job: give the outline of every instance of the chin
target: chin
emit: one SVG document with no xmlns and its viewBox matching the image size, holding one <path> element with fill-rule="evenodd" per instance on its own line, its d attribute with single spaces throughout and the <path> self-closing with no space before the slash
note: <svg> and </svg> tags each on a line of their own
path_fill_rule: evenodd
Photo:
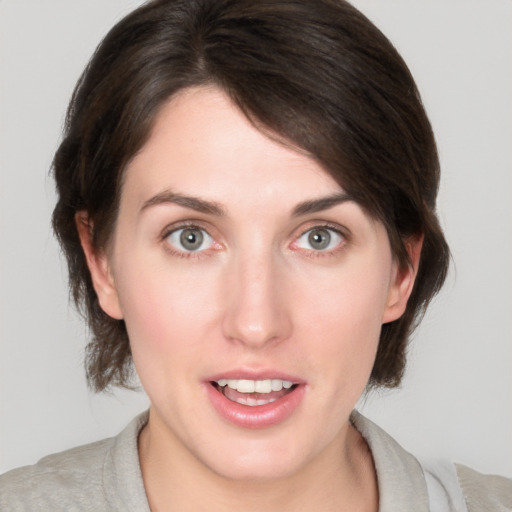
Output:
<svg viewBox="0 0 512 512">
<path fill-rule="evenodd" d="M 274 481 L 288 477 L 297 472 L 300 468 L 300 464 L 296 464 L 297 468 L 291 461 L 281 459 L 277 460 L 275 456 L 261 457 L 257 459 L 252 455 L 245 457 L 238 457 L 227 460 L 225 464 L 217 462 L 209 468 L 222 478 L 243 483 Z"/>
<path fill-rule="evenodd" d="M 238 440 L 230 442 L 228 446 L 224 443 L 217 444 L 215 453 L 209 452 L 207 456 L 208 460 L 202 460 L 212 471 L 221 477 L 234 481 L 245 482 L 260 482 L 277 480 L 288 477 L 299 472 L 303 469 L 314 456 L 316 451 L 314 447 L 303 445 L 291 436 L 287 435 L 271 440 Z"/>
</svg>

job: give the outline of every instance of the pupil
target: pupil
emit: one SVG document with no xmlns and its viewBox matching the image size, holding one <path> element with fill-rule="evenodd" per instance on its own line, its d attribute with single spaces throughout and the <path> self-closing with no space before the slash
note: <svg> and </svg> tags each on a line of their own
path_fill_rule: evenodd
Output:
<svg viewBox="0 0 512 512">
<path fill-rule="evenodd" d="M 315 230 L 310 233 L 309 237 L 309 242 L 312 247 L 319 250 L 327 248 L 329 246 L 331 239 L 330 233 L 326 230 Z"/>
<path fill-rule="evenodd" d="M 180 236 L 180 241 L 183 247 L 188 250 L 194 251 L 201 247 L 204 238 L 202 233 L 198 230 L 194 229 L 184 229 Z"/>
</svg>

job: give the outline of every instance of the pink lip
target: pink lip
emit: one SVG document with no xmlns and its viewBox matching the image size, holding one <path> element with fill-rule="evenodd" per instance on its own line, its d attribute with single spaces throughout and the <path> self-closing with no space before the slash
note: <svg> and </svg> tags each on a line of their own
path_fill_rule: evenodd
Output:
<svg viewBox="0 0 512 512">
<path fill-rule="evenodd" d="M 274 426 L 286 420 L 300 405 L 304 396 L 306 387 L 305 383 L 294 377 L 277 372 L 260 372 L 232 371 L 213 377 L 204 383 L 209 398 L 213 406 L 219 415 L 230 423 L 243 428 L 254 429 L 261 429 Z M 210 383 L 221 379 L 238 379 L 263 380 L 272 378 L 292 381 L 297 385 L 292 391 L 272 403 L 259 406 L 250 406 L 239 404 L 228 399 Z"/>
</svg>

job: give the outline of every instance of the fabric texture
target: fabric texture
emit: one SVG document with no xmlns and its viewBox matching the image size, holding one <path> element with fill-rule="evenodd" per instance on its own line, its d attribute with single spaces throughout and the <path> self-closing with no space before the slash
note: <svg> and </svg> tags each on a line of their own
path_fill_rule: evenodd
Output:
<svg viewBox="0 0 512 512">
<path fill-rule="evenodd" d="M 12 470 L 0 477 L 0 511 L 4 512 L 50 512 L 94 512 L 150 512 L 144 488 L 138 457 L 137 441 L 139 432 L 146 423 L 148 415 L 144 413 L 133 420 L 118 436 L 46 457 L 34 465 Z"/>
<path fill-rule="evenodd" d="M 37 464 L 13 470 L 0 477 L 0 511 L 17 512 L 32 511 L 107 512 L 150 512 L 144 488 L 138 456 L 137 444 L 138 434 L 146 423 L 148 416 L 147 412 L 135 418 L 118 436 L 43 458 Z M 379 512 L 499 512 L 512 511 L 512 481 L 502 477 L 483 475 L 464 466 L 456 465 L 429 466 L 423 465 L 380 428 L 354 410 L 350 420 L 365 439 L 371 449 L 377 474 L 379 493 Z"/>
<path fill-rule="evenodd" d="M 421 461 L 422 467 L 426 481 L 429 498 L 429 504 L 430 510 L 434 510 L 437 512 L 449 512 L 453 511 L 468 512 L 466 503 L 458 478 L 456 467 L 454 464 L 446 461 Z"/>
<path fill-rule="evenodd" d="M 463 465 L 456 464 L 458 477 L 463 492 L 465 497 L 469 512 L 480 512 L 487 511 L 508 512 L 512 512 L 512 481 L 504 477 L 495 475 L 483 475 L 470 468 Z"/>
</svg>

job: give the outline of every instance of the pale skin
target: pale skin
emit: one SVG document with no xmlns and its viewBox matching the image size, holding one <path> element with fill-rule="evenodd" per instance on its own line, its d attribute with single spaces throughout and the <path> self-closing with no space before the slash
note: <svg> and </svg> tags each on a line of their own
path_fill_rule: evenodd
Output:
<svg viewBox="0 0 512 512">
<path fill-rule="evenodd" d="M 139 453 L 146 492 L 152 510 L 236 511 L 378 511 L 378 488 L 373 462 L 367 445 L 348 419 L 368 380 L 375 358 L 381 325 L 401 317 L 414 284 L 422 237 L 407 243 L 412 265 L 401 269 L 393 258 L 385 226 L 368 216 L 314 160 L 256 129 L 220 89 L 198 86 L 181 92 L 167 103 L 158 114 L 151 136 L 126 169 L 115 230 L 107 250 L 96 250 L 91 243 L 91 228 L 86 212 L 77 213 L 77 225 L 101 307 L 109 316 L 126 321 L 136 370 L 151 402 L 149 422 L 139 437 Z M 244 428 L 221 417 L 205 393 L 209 377 L 234 370 L 244 372 L 284 372 L 299 378 L 305 392 L 298 406 L 284 420 L 265 428 Z M 189 230 L 197 246 L 184 245 L 184 228 Z"/>
</svg>

